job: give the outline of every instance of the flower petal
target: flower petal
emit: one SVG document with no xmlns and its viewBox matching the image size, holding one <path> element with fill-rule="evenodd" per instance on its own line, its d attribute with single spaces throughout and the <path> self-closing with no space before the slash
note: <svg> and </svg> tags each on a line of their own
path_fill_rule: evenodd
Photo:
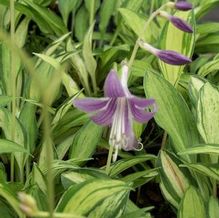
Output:
<svg viewBox="0 0 219 218">
<path fill-rule="evenodd" d="M 142 108 L 140 108 L 137 106 L 131 101 L 129 101 L 129 104 L 132 115 L 137 122 L 143 123 L 147 122 L 152 118 L 153 118 L 154 115 L 156 111 L 156 106 L 155 104 L 155 108 L 153 112 L 150 112 L 146 111 Z"/>
<path fill-rule="evenodd" d="M 149 99 L 141 98 L 134 96 L 131 98 L 129 98 L 129 102 L 130 102 L 136 106 L 139 107 L 144 108 L 150 106 L 148 105 L 152 105 L 155 104 L 155 100 L 153 99 Z"/>
<path fill-rule="evenodd" d="M 125 108 L 124 118 L 125 124 L 125 128 L 126 142 L 126 146 L 123 146 L 122 149 L 126 151 L 133 150 L 135 150 L 138 146 L 138 142 L 135 136 L 133 129 L 133 123 L 131 113 L 128 107 L 128 102 L 125 104 L 127 104 Z"/>
<path fill-rule="evenodd" d="M 117 99 L 115 98 L 111 98 L 105 108 L 96 113 L 96 115 L 92 116 L 91 117 L 92 120 L 96 123 L 100 125 L 110 125 L 112 123 L 112 119 L 116 109 L 117 103 Z"/>
<path fill-rule="evenodd" d="M 106 97 L 124 97 L 125 95 L 125 93 L 121 83 L 119 79 L 115 70 L 111 70 L 108 75 L 105 81 L 104 88 L 104 93 Z"/>
<path fill-rule="evenodd" d="M 78 108 L 83 111 L 88 112 L 92 112 L 100 110 L 106 106 L 109 101 L 109 98 L 84 98 L 82 99 L 77 99 L 73 101 L 73 105 L 77 108 Z"/>
</svg>

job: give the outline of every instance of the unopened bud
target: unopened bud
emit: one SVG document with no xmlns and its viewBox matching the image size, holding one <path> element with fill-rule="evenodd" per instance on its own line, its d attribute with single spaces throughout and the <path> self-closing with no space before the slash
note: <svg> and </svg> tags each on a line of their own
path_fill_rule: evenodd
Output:
<svg viewBox="0 0 219 218">
<path fill-rule="evenodd" d="M 141 40 L 138 41 L 140 47 L 148 51 L 158 57 L 159 59 L 168 64 L 175 65 L 184 65 L 189 63 L 192 61 L 189 58 L 183 55 L 171 50 L 160 50 Z"/>
<path fill-rule="evenodd" d="M 34 198 L 30 195 L 26 194 L 22 192 L 20 192 L 19 194 L 18 192 L 18 197 L 20 201 L 20 207 L 23 212 L 28 216 L 34 216 L 37 212 L 38 210 L 36 202 Z"/>
<path fill-rule="evenodd" d="M 168 7 L 179 10 L 183 11 L 187 11 L 192 9 L 193 8 L 192 4 L 186 1 L 180 0 L 176 2 L 177 3 L 171 2 L 167 3 Z"/>
<path fill-rule="evenodd" d="M 164 11 L 160 11 L 159 14 L 160 16 L 165 18 L 169 20 L 174 26 L 181 30 L 185 32 L 192 33 L 193 33 L 193 30 L 191 26 L 186 22 L 180 18 L 175 16 L 173 16 Z"/>
</svg>

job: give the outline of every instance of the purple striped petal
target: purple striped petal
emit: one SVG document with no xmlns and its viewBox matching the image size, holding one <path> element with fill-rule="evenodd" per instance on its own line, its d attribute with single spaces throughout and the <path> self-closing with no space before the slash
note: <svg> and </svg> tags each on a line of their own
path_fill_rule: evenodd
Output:
<svg viewBox="0 0 219 218">
<path fill-rule="evenodd" d="M 125 93 L 121 83 L 115 70 L 111 70 L 108 75 L 105 81 L 104 88 L 104 93 L 106 97 L 115 98 L 120 97 L 124 97 L 125 95 Z"/>
<path fill-rule="evenodd" d="M 109 98 L 85 98 L 81 99 L 77 99 L 73 101 L 73 105 L 77 108 L 78 108 L 83 111 L 88 112 L 92 112 L 97 111 L 102 109 L 106 106 L 109 101 Z"/>
<path fill-rule="evenodd" d="M 107 126 L 105 125 L 110 125 L 112 122 L 113 116 L 115 112 L 117 104 L 117 100 L 116 98 L 112 98 L 108 103 L 105 108 L 96 113 L 96 115 L 92 116 L 91 117 L 92 120 L 96 123 L 100 125 Z"/>
<path fill-rule="evenodd" d="M 192 33 L 193 33 L 193 30 L 191 26 L 183 20 L 181 18 L 173 16 L 169 16 L 169 19 L 172 24 L 179 29 L 185 32 Z"/>
<path fill-rule="evenodd" d="M 129 112 L 128 102 L 126 102 L 125 113 L 124 112 L 125 129 L 126 140 L 126 144 L 127 145 L 123 146 L 123 150 L 127 151 L 132 150 L 136 150 L 134 149 L 138 148 L 138 142 L 133 131 L 133 123 L 132 118 L 130 110 Z"/>
<path fill-rule="evenodd" d="M 146 99 L 133 96 L 132 98 L 129 98 L 129 102 L 130 102 L 136 106 L 139 107 L 144 108 L 149 106 L 155 104 L 155 100 L 153 99 Z"/>
<path fill-rule="evenodd" d="M 153 118 L 154 115 L 156 111 L 155 111 L 156 109 L 152 112 L 145 111 L 144 109 L 138 107 L 131 101 L 129 101 L 129 104 L 132 115 L 136 121 L 140 123 L 144 123 L 148 122 L 151 118 Z"/>
</svg>

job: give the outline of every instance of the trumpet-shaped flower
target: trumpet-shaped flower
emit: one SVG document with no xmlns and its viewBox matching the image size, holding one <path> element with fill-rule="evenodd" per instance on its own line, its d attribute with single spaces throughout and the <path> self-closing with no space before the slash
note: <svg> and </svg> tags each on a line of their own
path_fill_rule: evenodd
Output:
<svg viewBox="0 0 219 218">
<path fill-rule="evenodd" d="M 115 153 L 113 158 L 114 162 L 117 158 L 118 150 L 121 149 L 128 151 L 129 150 L 134 150 L 138 149 L 141 144 L 136 138 L 133 129 L 133 120 L 141 123 L 145 123 L 149 121 L 154 115 L 156 111 L 156 105 L 154 99 L 150 99 L 140 98 L 132 95 L 128 89 L 127 83 L 128 77 L 128 68 L 125 64 L 122 69 L 122 73 L 121 80 L 118 79 L 117 73 L 113 70 L 110 71 L 105 81 L 104 88 L 104 93 L 105 97 L 101 98 L 89 98 L 77 99 L 73 101 L 74 106 L 88 113 L 94 122 L 100 125 L 106 126 L 111 125 L 111 130 L 109 140 L 109 144 L 114 147 Z M 151 110 L 149 106 L 153 106 Z"/>
</svg>

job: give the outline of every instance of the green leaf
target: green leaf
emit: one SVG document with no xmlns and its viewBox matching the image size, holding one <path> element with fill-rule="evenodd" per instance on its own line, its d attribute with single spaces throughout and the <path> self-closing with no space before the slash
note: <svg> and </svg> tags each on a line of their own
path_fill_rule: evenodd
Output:
<svg viewBox="0 0 219 218">
<path fill-rule="evenodd" d="M 209 83 L 206 83 L 202 88 L 200 92 L 200 97 L 198 102 L 197 113 L 197 123 L 198 129 L 202 137 L 206 143 L 219 144 L 219 136 L 218 132 L 219 126 L 219 90 L 218 88 L 213 86 Z"/>
<path fill-rule="evenodd" d="M 59 9 L 63 18 L 64 22 L 66 25 L 67 26 L 68 19 L 69 15 L 73 10 L 76 11 L 76 10 L 80 4 L 81 2 L 81 0 L 58 0 L 58 3 Z"/>
<path fill-rule="evenodd" d="M 89 28 L 89 14 L 88 14 L 86 9 L 84 5 L 78 10 L 78 11 L 75 18 L 75 34 L 77 38 L 79 41 L 83 41 L 83 39 L 86 33 L 88 28 Z"/>
<path fill-rule="evenodd" d="M 26 143 L 25 139 L 25 135 L 23 131 L 23 129 L 18 119 L 15 120 L 15 123 L 12 123 L 13 119 L 14 120 L 11 113 L 5 108 L 0 108 L 0 126 L 2 129 L 7 140 L 11 141 L 13 140 L 13 142 L 21 146 L 25 147 Z M 24 170 L 23 169 L 25 163 L 26 155 L 24 155 L 19 152 L 20 153 L 15 153 L 15 157 L 18 164 L 20 170 Z M 13 129 L 17 130 L 16 131 L 14 138 L 12 139 L 12 133 Z M 13 126 L 14 124 L 14 127 Z"/>
<path fill-rule="evenodd" d="M 173 199 L 174 199 L 179 202 L 178 203 L 179 205 L 180 200 L 183 196 L 186 190 L 189 186 L 189 182 L 183 173 L 177 165 L 170 157 L 166 152 L 162 151 L 160 153 L 160 162 L 161 166 L 160 171 L 161 181 L 166 190 L 170 193 L 168 194 L 171 195 Z"/>
<path fill-rule="evenodd" d="M 145 155 L 137 156 L 120 160 L 111 165 L 109 174 L 110 174 L 111 178 L 112 177 L 116 176 L 125 170 L 131 167 L 132 167 L 137 164 L 142 163 L 149 160 L 155 160 L 156 158 L 156 156 L 148 154 Z"/>
<path fill-rule="evenodd" d="M 96 178 L 107 179 L 109 178 L 104 172 L 99 170 L 87 168 L 79 168 L 77 169 L 71 169 L 71 171 L 65 172 L 61 174 L 61 180 L 63 185 L 65 189 L 69 188 L 71 185 L 75 184 L 79 184 L 88 180 Z"/>
<path fill-rule="evenodd" d="M 208 208 L 208 212 L 209 218 L 217 218 L 219 213 L 219 204 L 218 199 L 212 196 L 211 196 L 209 201 Z"/>
<path fill-rule="evenodd" d="M 54 126 L 53 130 L 53 134 L 55 142 L 59 144 L 60 143 L 64 141 L 67 137 L 71 136 L 77 131 L 80 126 L 88 122 L 89 120 L 87 114 L 77 110 L 72 109 L 65 113 L 65 114 L 57 124 L 57 125 Z"/>
<path fill-rule="evenodd" d="M 219 173 L 218 164 L 207 164 L 209 165 L 205 164 L 206 165 L 202 164 L 183 164 L 185 165 L 180 165 L 186 167 L 190 169 L 200 173 L 201 174 L 212 178 L 218 181 L 219 181 Z"/>
<path fill-rule="evenodd" d="M 146 22 L 146 19 L 135 12 L 129 9 L 125 8 L 120 8 L 119 11 L 121 14 L 125 22 L 134 32 L 138 37 L 147 41 L 150 41 L 150 37 L 151 33 L 150 32 L 150 28 L 146 29 L 148 30 L 146 31 L 144 31 L 144 27 Z M 146 33 L 147 32 L 147 35 Z"/>
<path fill-rule="evenodd" d="M 177 197 L 173 195 L 170 191 L 171 190 L 167 190 L 168 186 L 166 187 L 162 181 L 160 183 L 160 188 L 162 193 L 166 200 L 176 208 L 178 209 L 179 207 L 179 199 L 174 198 Z"/>
<path fill-rule="evenodd" d="M 190 97 L 194 107 L 195 107 L 195 110 L 198 102 L 200 91 L 200 90 L 205 83 L 203 80 L 204 79 L 197 78 L 199 77 L 192 76 L 189 84 L 189 91 Z"/>
<path fill-rule="evenodd" d="M 179 155 L 192 154 L 215 154 L 219 155 L 219 144 L 198 144 L 200 145 L 196 145 L 178 153 Z"/>
<path fill-rule="evenodd" d="M 87 159 L 87 158 L 92 156 L 101 137 L 103 129 L 103 127 L 97 125 L 92 121 L 90 121 L 84 125 L 76 134 L 74 138 L 71 151 L 69 155 L 70 158 L 74 158 Z"/>
<path fill-rule="evenodd" d="M 78 93 L 74 95 L 75 96 L 70 97 L 63 102 L 64 103 L 60 105 L 57 109 L 55 115 L 51 124 L 52 124 L 53 128 L 54 128 L 67 112 L 72 106 L 72 104 L 73 100 L 79 96 L 81 92 Z"/>
<path fill-rule="evenodd" d="M 94 88 L 96 88 L 96 70 L 97 64 L 92 52 L 92 36 L 93 34 L 94 22 L 90 27 L 84 38 L 84 40 L 82 52 L 86 68 L 90 75 L 93 83 Z"/>
<path fill-rule="evenodd" d="M 68 31 L 67 30 L 62 20 L 54 13 L 50 10 L 32 2 L 31 1 L 23 0 L 28 6 L 31 10 L 31 11 L 36 13 L 38 15 L 33 18 L 37 21 L 39 17 L 44 20 L 44 27 L 46 23 L 54 32 L 56 34 L 59 36 L 64 34 Z"/>
<path fill-rule="evenodd" d="M 195 11 L 196 19 L 200 19 L 202 17 L 207 13 L 208 13 L 208 11 L 215 7 L 219 4 L 219 1 L 217 0 L 209 0 L 207 1 L 203 1 L 202 4 L 199 5 L 199 7 L 197 7 Z"/>
<path fill-rule="evenodd" d="M 178 218 L 206 218 L 204 203 L 197 190 L 192 186 L 190 186 L 190 187 L 186 192 L 181 204 L 180 208 L 178 212 Z"/>
<path fill-rule="evenodd" d="M 115 217 L 119 210 L 123 210 L 124 205 L 123 200 L 125 200 L 130 189 L 126 183 L 116 180 L 112 180 L 94 179 L 86 182 L 71 186 L 64 194 L 58 203 L 56 211 L 60 212 L 71 213 L 75 213 L 79 215 L 83 215 L 88 216 L 90 213 L 92 216 L 90 217 L 96 217 L 91 213 L 102 214 L 104 211 L 104 208 L 109 214 L 109 201 L 111 204 L 110 209 L 111 217 Z M 113 203 L 112 205 L 112 200 L 113 196 L 117 204 Z M 108 217 L 105 212 L 103 217 Z M 117 199 L 116 196 L 121 196 Z"/>
<path fill-rule="evenodd" d="M 124 214 L 120 217 L 123 218 L 134 218 L 132 217 L 137 218 L 152 218 L 149 212 L 147 214 L 147 211 L 149 211 L 153 209 L 153 207 L 140 208 L 135 205 L 131 200 L 128 200 Z"/>
<path fill-rule="evenodd" d="M 37 107 L 34 105 L 28 102 L 24 102 L 23 107 L 22 106 L 20 114 L 19 119 L 21 123 L 26 136 L 27 146 L 28 152 L 29 150 L 31 154 L 33 152 L 35 148 L 38 131 L 36 116 L 35 115 Z"/>
<path fill-rule="evenodd" d="M 187 105 L 182 96 L 178 94 L 175 88 L 167 81 L 159 75 L 150 72 L 146 72 L 144 82 L 145 93 L 148 98 L 154 98 L 158 106 L 158 110 L 155 115 L 155 119 L 158 124 L 165 130 L 166 130 L 169 135 L 173 141 L 173 147 L 176 152 L 182 151 L 194 144 L 199 144 L 199 137 L 197 129 L 195 125 L 194 119 Z M 183 156 L 187 161 L 191 161 L 191 158 L 187 156 Z"/>
<path fill-rule="evenodd" d="M 218 32 L 219 27 L 219 23 L 217 22 L 207 22 L 209 23 L 205 23 L 197 25 L 197 33 L 201 35 L 201 37 L 206 34 L 214 33 Z"/>
<path fill-rule="evenodd" d="M 28 32 L 28 30 L 30 19 L 28 18 L 24 18 L 26 19 L 23 19 L 21 23 L 19 25 L 16 30 L 16 35 L 15 37 L 16 41 L 16 45 L 20 48 L 22 48 L 25 44 Z"/>
<path fill-rule="evenodd" d="M 0 70 L 0 77 L 3 84 L 4 91 L 4 95 L 11 96 L 12 96 L 12 86 L 11 63 L 11 56 L 12 54 L 9 48 L 5 43 L 1 43 L 0 50 L 0 63 L 1 61 Z M 14 55 L 14 69 L 16 77 L 17 77 L 20 70 L 21 66 L 20 58 L 16 55 Z M 18 97 L 20 93 L 17 93 Z"/>
<path fill-rule="evenodd" d="M 15 142 L 4 139 L 0 139 L 0 154 L 5 153 L 10 153 L 19 152 L 28 153 L 28 152 L 23 146 L 16 143 Z"/>
<path fill-rule="evenodd" d="M 6 96 L 1 95 L 0 98 L 0 106 L 6 106 L 7 105 L 12 101 L 12 97 Z"/>
<path fill-rule="evenodd" d="M 188 57 L 192 56 L 195 39 L 195 35 L 194 33 L 192 34 L 184 32 L 175 27 L 172 23 L 168 21 L 164 28 L 162 33 L 161 34 L 161 49 L 169 50 L 173 50 L 184 55 Z M 180 77 L 183 72 L 185 66 L 175 66 L 167 64 L 161 61 L 159 61 L 161 71 L 164 76 L 171 84 L 175 85 L 178 81 Z M 178 11 L 173 15 L 179 17 L 186 21 L 191 25 L 193 26 L 193 29 L 195 29 L 194 25 L 195 23 L 193 12 L 189 11 L 190 12 L 184 12 Z"/>
<path fill-rule="evenodd" d="M 199 69 L 198 74 L 199 75 L 203 77 L 207 76 L 209 73 L 212 73 L 219 70 L 219 59 L 214 60 L 210 61 L 205 64 Z"/>
<path fill-rule="evenodd" d="M 98 9 L 100 5 L 100 0 L 84 0 L 85 6 L 89 14 L 89 24 L 91 25 L 94 21 L 96 12 Z"/>
<path fill-rule="evenodd" d="M 124 177 L 120 179 L 125 182 L 133 182 L 133 183 L 132 187 L 135 188 L 139 187 L 148 182 L 152 179 L 154 179 L 158 174 L 156 167 L 155 169 L 150 169 L 142 171 L 138 171 L 134 173 L 131 173 L 126 176 L 124 176 Z"/>
<path fill-rule="evenodd" d="M 21 211 L 20 208 L 18 200 L 16 198 L 12 192 L 11 194 L 11 191 L 6 187 L 1 184 L 0 185 L 0 196 L 6 199 L 7 201 L 10 205 L 16 212 L 19 217 L 19 218 L 23 218 L 25 217 Z"/>
<path fill-rule="evenodd" d="M 218 34 L 208 34 L 207 36 L 202 38 L 198 40 L 197 40 L 195 49 L 196 53 L 218 53 L 219 51 L 218 44 L 219 46 L 219 38 Z"/>
<path fill-rule="evenodd" d="M 103 38 L 103 35 L 106 31 L 106 29 L 110 20 L 110 18 L 114 12 L 114 11 L 116 7 L 117 0 L 104 0 L 101 5 L 100 12 L 100 17 L 99 28 L 102 36 Z"/>
</svg>

